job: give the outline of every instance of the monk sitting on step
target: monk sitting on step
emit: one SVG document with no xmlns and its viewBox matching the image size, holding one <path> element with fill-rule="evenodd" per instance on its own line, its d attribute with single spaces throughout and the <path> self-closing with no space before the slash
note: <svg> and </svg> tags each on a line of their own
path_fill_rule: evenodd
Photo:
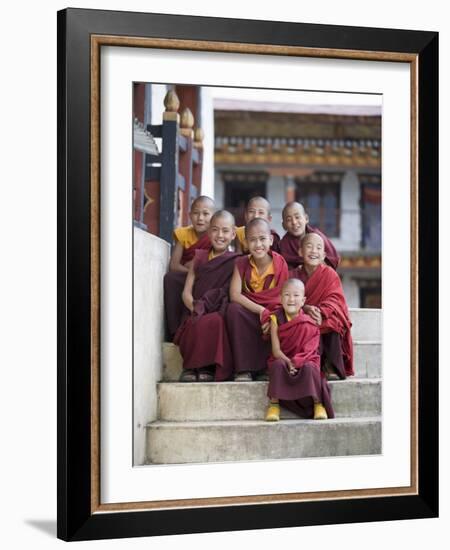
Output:
<svg viewBox="0 0 450 550">
<path fill-rule="evenodd" d="M 181 297 L 189 267 L 193 260 L 196 250 L 209 250 L 211 245 L 207 231 L 209 227 L 211 217 L 215 209 L 214 201 L 206 196 L 200 196 L 193 201 L 190 211 L 190 217 L 192 225 L 175 229 L 173 235 L 175 242 L 169 265 L 169 271 L 164 278 L 164 297 L 166 321 L 168 337 L 171 341 L 180 324 L 185 308 Z"/>
<path fill-rule="evenodd" d="M 300 245 L 302 239 L 305 235 L 313 232 L 318 234 L 322 237 L 325 247 L 325 262 L 336 270 L 339 263 L 340 258 L 332 242 L 321 232 L 317 229 L 309 225 L 309 218 L 302 204 L 298 202 L 288 202 L 282 210 L 283 228 L 287 231 L 280 242 L 279 251 L 288 264 L 289 269 L 294 269 L 298 266 L 303 264 L 303 257 L 301 256 Z"/>
<path fill-rule="evenodd" d="M 353 346 L 351 334 L 351 325 L 348 309 L 339 275 L 329 266 L 324 263 L 325 253 L 325 244 L 323 239 L 319 234 L 309 233 L 303 238 L 299 252 L 303 257 L 304 264 L 291 273 L 305 284 L 306 303 L 303 309 L 316 323 L 320 329 L 321 337 L 321 342 L 320 346 L 322 367 L 326 372 L 329 378 L 338 378 L 343 379 L 354 374 L 353 365 Z"/>
<path fill-rule="evenodd" d="M 229 251 L 229 246 L 235 237 L 235 220 L 231 213 L 221 209 L 213 215 L 211 219 L 208 234 L 211 244 L 209 250 L 197 250 L 188 271 L 182 297 L 189 314 L 175 334 L 174 343 L 179 345 L 183 361 L 183 371 L 180 378 L 181 382 L 194 382 L 221 381 L 229 379 L 232 374 L 232 359 L 224 319 L 228 298 L 229 286 L 237 254 Z"/>
<path fill-rule="evenodd" d="M 271 206 L 268 200 L 260 196 L 257 196 L 250 199 L 247 204 L 244 215 L 246 225 L 247 223 L 256 218 L 261 218 L 265 220 L 270 224 L 272 219 L 271 210 Z M 236 251 L 244 254 L 248 254 L 249 250 L 245 234 L 245 226 L 237 227 L 236 234 Z M 279 248 L 280 236 L 271 228 L 271 232 L 273 239 L 271 249 L 276 252 L 279 252 Z"/>
<path fill-rule="evenodd" d="M 276 310 L 271 316 L 271 334 L 272 354 L 268 362 L 269 383 L 268 394 L 270 401 L 266 416 L 266 421 L 278 421 L 280 417 L 280 404 L 303 418 L 312 418 L 320 420 L 334 417 L 334 412 L 332 407 L 328 382 L 321 372 L 319 351 L 320 337 L 320 331 L 314 320 L 301 310 L 305 302 L 305 291 L 303 283 L 298 279 L 288 279 L 284 284 L 281 290 L 281 308 Z"/>
<path fill-rule="evenodd" d="M 235 372 L 235 381 L 252 381 L 254 376 L 257 380 L 267 379 L 266 364 L 270 351 L 270 345 L 268 339 L 264 340 L 263 335 L 268 335 L 270 324 L 269 318 L 270 312 L 280 306 L 280 288 L 288 276 L 287 264 L 281 256 L 270 249 L 273 239 L 269 224 L 265 219 L 255 218 L 246 225 L 246 239 L 248 243 L 250 254 L 237 258 L 230 286 L 230 299 L 232 303 L 227 308 L 226 320 L 228 333 L 230 340 Z"/>
</svg>

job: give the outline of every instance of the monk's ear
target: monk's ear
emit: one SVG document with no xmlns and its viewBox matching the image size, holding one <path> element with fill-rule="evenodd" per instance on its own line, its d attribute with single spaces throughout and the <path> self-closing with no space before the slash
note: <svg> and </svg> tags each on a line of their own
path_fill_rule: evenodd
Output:
<svg viewBox="0 0 450 550">
<path fill-rule="evenodd" d="M 233 226 L 232 229 L 232 239 L 230 240 L 234 240 L 236 237 L 236 226 Z"/>
<path fill-rule="evenodd" d="M 282 226 L 285 231 L 287 231 L 284 220 L 283 218 L 282 222 Z"/>
<path fill-rule="evenodd" d="M 309 217 L 307 213 L 305 212 L 304 218 L 305 216 L 306 224 L 310 223 L 309 222 Z"/>
<path fill-rule="evenodd" d="M 301 303 L 301 307 L 303 307 L 305 303 L 306 299 L 306 296 L 304 296 Z"/>
<path fill-rule="evenodd" d="M 269 218 L 267 218 L 270 223 L 272 220 L 272 216 L 269 212 L 268 217 Z"/>
<path fill-rule="evenodd" d="M 272 246 L 273 242 L 273 235 L 271 232 L 270 237 L 270 246 Z"/>
</svg>

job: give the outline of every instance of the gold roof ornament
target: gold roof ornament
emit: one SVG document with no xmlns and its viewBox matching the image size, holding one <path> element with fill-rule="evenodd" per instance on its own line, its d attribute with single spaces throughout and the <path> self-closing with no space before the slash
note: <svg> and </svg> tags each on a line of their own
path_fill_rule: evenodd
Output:
<svg viewBox="0 0 450 550">
<path fill-rule="evenodd" d="M 195 120 L 193 115 L 190 109 L 186 107 L 181 113 L 180 125 L 181 129 L 180 131 L 183 136 L 194 138 L 194 131 L 193 129 Z"/>
<path fill-rule="evenodd" d="M 202 149 L 203 147 L 204 133 L 203 129 L 197 127 L 194 131 L 194 146 L 198 149 Z"/>
<path fill-rule="evenodd" d="M 163 120 L 174 120 L 179 122 L 179 116 L 178 112 L 180 105 L 180 101 L 175 91 L 173 90 L 169 90 L 166 95 L 164 99 L 165 111 L 163 114 Z"/>
</svg>

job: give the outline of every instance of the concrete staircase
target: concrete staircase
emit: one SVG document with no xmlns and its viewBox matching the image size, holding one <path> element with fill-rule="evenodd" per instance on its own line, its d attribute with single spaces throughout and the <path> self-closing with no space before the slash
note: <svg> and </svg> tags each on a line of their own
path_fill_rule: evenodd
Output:
<svg viewBox="0 0 450 550">
<path fill-rule="evenodd" d="M 355 362 L 355 376 L 344 381 L 330 381 L 336 418 L 324 421 L 302 420 L 286 410 L 282 410 L 281 422 L 269 424 L 263 420 L 267 403 L 267 382 L 182 383 L 178 382 L 182 367 L 182 359 L 176 345 L 163 343 L 163 381 L 158 384 L 158 420 L 147 425 L 147 463 L 162 464 L 262 460 L 266 459 L 381 454 L 381 310 L 367 309 L 350 309 L 353 324 L 352 333 L 354 342 Z"/>
</svg>

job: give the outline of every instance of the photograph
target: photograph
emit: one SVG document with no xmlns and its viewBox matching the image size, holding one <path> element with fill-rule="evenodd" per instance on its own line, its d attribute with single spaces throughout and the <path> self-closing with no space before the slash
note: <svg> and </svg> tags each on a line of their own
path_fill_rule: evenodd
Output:
<svg viewBox="0 0 450 550">
<path fill-rule="evenodd" d="M 133 193 L 134 373 L 134 465 L 224 462 L 382 454 L 382 95 L 133 82 L 133 180 L 129 191 Z"/>
<path fill-rule="evenodd" d="M 73 540 L 367 522 L 432 517 L 437 514 L 437 371 L 427 359 L 436 355 L 437 268 L 436 235 L 437 174 L 435 169 L 437 133 L 437 38 L 434 32 L 120 12 L 68 9 L 58 14 L 58 246 L 58 363 L 58 537 Z"/>
<path fill-rule="evenodd" d="M 338 550 L 423 549 L 450 539 L 450 401 L 445 394 L 450 382 L 450 369 L 444 364 L 450 297 L 448 254 L 450 178 L 450 28 L 444 1 L 402 3 L 323 0 L 319 3 L 173 0 L 167 5 L 131 0 L 78 0 L 72 8 L 60 0 L 5 4 L 3 32 L 2 147 L 2 327 L 2 541 L 5 549 L 51 550 L 82 542 L 82 550 L 201 550 L 313 548 Z"/>
</svg>

